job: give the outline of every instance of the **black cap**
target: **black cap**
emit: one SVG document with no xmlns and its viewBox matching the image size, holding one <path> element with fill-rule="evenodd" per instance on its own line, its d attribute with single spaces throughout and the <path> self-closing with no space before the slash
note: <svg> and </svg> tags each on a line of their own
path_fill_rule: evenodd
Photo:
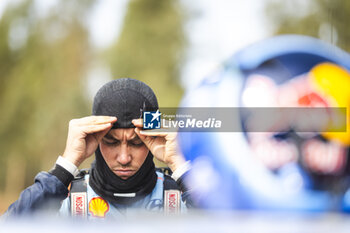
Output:
<svg viewBox="0 0 350 233">
<path fill-rule="evenodd" d="M 113 128 L 135 128 L 131 121 L 138 118 L 142 118 L 144 111 L 154 111 L 158 110 L 158 102 L 153 90 L 149 86 L 142 82 L 131 78 L 121 78 L 109 82 L 100 88 L 94 98 L 92 113 L 94 115 L 116 116 L 118 118 L 117 122 L 113 126 Z"/>
</svg>

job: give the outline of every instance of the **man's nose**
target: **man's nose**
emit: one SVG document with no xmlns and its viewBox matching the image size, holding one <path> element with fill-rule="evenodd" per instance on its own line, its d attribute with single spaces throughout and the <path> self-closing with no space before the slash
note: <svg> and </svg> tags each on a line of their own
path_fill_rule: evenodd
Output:
<svg viewBox="0 0 350 233">
<path fill-rule="evenodd" d="M 121 145 L 121 149 L 119 155 L 118 153 L 117 159 L 118 163 L 120 163 L 122 165 L 126 165 L 130 163 L 132 158 L 130 154 L 129 155 L 129 151 L 128 148 L 127 143 L 122 143 Z"/>
</svg>

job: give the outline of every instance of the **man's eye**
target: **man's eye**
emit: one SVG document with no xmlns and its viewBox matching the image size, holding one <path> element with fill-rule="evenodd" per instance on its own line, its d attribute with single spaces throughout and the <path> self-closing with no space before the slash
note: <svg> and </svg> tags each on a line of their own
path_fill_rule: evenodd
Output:
<svg viewBox="0 0 350 233">
<path fill-rule="evenodd" d="M 144 144 L 141 140 L 139 141 L 132 141 L 131 140 L 130 145 L 136 147 L 140 147 L 144 145 Z"/>
<path fill-rule="evenodd" d="M 120 141 L 118 140 L 112 140 L 104 139 L 102 140 L 104 144 L 109 145 L 119 145 L 120 143 Z"/>
</svg>

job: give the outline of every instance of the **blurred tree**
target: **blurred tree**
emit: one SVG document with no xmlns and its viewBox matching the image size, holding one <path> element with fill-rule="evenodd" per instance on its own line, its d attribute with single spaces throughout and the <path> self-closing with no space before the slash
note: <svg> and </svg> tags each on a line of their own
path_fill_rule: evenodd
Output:
<svg viewBox="0 0 350 233">
<path fill-rule="evenodd" d="M 90 108 L 83 95 L 83 87 L 80 82 L 84 76 L 91 50 L 88 41 L 87 31 L 84 27 L 83 19 L 94 1 L 73 1 L 63 0 L 58 2 L 49 11 L 44 13 L 35 6 L 35 1 L 22 1 L 18 4 L 9 4 L 0 21 L 0 107 L 1 111 L 0 132 L 0 191 L 12 194 L 14 200 L 18 197 L 14 194 L 32 183 L 34 175 L 42 169 L 48 170 L 57 156 L 63 152 L 64 148 L 68 122 L 71 118 L 89 114 Z"/>
<path fill-rule="evenodd" d="M 297 1 L 268 0 L 266 6 L 266 13 L 274 29 L 274 34 L 302 34 L 320 38 L 321 39 L 334 44 L 341 48 L 350 52 L 350 32 L 348 29 L 348 23 L 350 20 L 350 1 L 346 0 L 319 0 Z"/>
<path fill-rule="evenodd" d="M 185 45 L 185 40 L 183 26 L 184 17 L 178 1 L 170 0 L 130 0 L 129 7 L 124 21 L 124 25 L 119 40 L 107 51 L 107 59 L 109 60 L 114 78 L 128 77 L 140 80 L 150 85 L 157 95 L 161 107 L 177 107 L 183 92 L 182 88 L 179 83 L 179 73 L 182 62 Z"/>
</svg>

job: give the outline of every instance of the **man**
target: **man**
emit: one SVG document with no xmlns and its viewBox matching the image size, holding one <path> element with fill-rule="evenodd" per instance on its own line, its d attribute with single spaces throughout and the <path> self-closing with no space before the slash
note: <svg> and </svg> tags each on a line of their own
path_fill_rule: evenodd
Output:
<svg viewBox="0 0 350 233">
<path fill-rule="evenodd" d="M 182 181 L 181 176 L 188 170 L 188 166 L 183 157 L 177 150 L 176 133 L 158 133 L 150 131 L 142 131 L 142 114 L 146 111 L 158 111 L 158 103 L 156 97 L 151 88 L 142 82 L 128 78 L 110 81 L 99 90 L 94 99 L 92 116 L 70 120 L 65 152 L 58 159 L 54 168 L 49 173 L 41 172 L 36 176 L 34 184 L 22 192 L 19 199 L 9 207 L 6 216 L 16 216 L 26 214 L 52 206 L 57 209 L 63 199 L 65 199 L 60 209 L 63 215 L 71 214 L 92 218 L 110 218 L 128 214 L 129 209 L 140 208 L 151 211 L 162 211 L 164 207 L 173 212 L 179 212 L 186 208 L 183 202 L 188 196 Z M 96 158 L 88 174 L 84 174 L 72 183 L 70 197 L 66 198 L 69 192 L 68 187 L 79 172 L 77 167 L 95 152 Z M 173 179 L 156 170 L 153 161 L 153 156 L 168 165 L 173 172 Z M 175 191 L 180 189 L 174 180 L 176 179 L 181 188 L 183 201 Z M 167 197 L 170 191 L 171 203 Z M 179 205 L 174 207 L 174 199 Z M 171 189 L 168 193 L 163 190 Z"/>
</svg>

